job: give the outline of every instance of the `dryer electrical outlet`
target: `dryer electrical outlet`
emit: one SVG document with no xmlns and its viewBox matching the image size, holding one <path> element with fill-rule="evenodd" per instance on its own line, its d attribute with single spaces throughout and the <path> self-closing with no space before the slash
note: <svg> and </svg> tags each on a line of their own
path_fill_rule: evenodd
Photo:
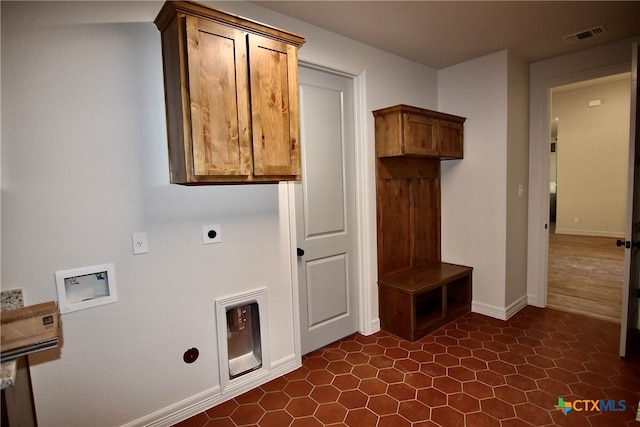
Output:
<svg viewBox="0 0 640 427">
<path fill-rule="evenodd" d="M 219 224 L 214 225 L 202 225 L 202 237 L 203 245 L 222 242 L 221 227 Z"/>
</svg>

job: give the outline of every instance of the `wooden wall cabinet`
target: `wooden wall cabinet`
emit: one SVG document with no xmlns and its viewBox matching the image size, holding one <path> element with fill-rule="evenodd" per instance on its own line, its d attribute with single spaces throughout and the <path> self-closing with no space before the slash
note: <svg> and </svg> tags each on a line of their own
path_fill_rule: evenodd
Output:
<svg viewBox="0 0 640 427">
<path fill-rule="evenodd" d="M 379 313 L 382 329 L 408 340 L 414 341 L 462 314 L 470 311 L 472 291 L 472 267 L 441 262 L 440 159 L 462 158 L 463 118 L 442 113 L 401 105 L 373 112 L 376 125 L 376 179 Z"/>
<path fill-rule="evenodd" d="M 376 111 L 375 117 L 377 157 L 412 156 L 433 157 L 443 159 L 463 159 L 463 126 L 465 118 L 435 111 L 404 105 L 395 106 Z"/>
<path fill-rule="evenodd" d="M 188 1 L 169 1 L 164 4 L 155 21 L 161 33 L 171 182 L 178 184 L 193 184 L 271 182 L 300 179 L 299 110 L 297 49 L 305 40 L 300 36 Z"/>
</svg>

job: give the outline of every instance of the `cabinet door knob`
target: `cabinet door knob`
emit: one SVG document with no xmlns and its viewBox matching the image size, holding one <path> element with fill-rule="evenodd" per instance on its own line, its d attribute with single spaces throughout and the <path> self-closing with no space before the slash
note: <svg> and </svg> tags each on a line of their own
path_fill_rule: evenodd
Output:
<svg viewBox="0 0 640 427">
<path fill-rule="evenodd" d="M 300 257 L 304 256 L 305 252 L 303 249 L 299 248 L 297 248 L 297 256 Z"/>
</svg>

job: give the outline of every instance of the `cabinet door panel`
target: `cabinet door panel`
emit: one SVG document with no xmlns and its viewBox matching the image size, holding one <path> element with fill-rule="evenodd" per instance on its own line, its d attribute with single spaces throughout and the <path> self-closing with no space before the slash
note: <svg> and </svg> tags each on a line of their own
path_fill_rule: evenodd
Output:
<svg viewBox="0 0 640 427">
<path fill-rule="evenodd" d="M 253 140 L 254 176 L 298 176 L 300 172 L 299 127 L 298 99 L 297 52 L 295 47 L 279 42 L 249 34 L 249 62 Z"/>
<path fill-rule="evenodd" d="M 444 158 L 463 158 L 463 124 L 461 123 L 440 120 L 438 126 L 438 142 L 440 149 L 440 155 Z"/>
<path fill-rule="evenodd" d="M 436 125 L 437 121 L 435 119 L 412 114 L 404 114 L 404 154 L 413 155 L 430 155 L 437 156 L 438 152 L 436 134 Z"/>
<path fill-rule="evenodd" d="M 249 110 L 245 34 L 241 31 L 197 18 L 187 16 L 187 46 L 193 155 L 193 175 L 251 175 L 251 155 L 249 133 Z"/>
</svg>

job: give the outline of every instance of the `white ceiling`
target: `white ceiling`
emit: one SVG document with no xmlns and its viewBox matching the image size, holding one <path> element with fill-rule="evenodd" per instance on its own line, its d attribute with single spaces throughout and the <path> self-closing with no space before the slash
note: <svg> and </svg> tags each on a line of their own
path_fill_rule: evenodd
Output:
<svg viewBox="0 0 640 427">
<path fill-rule="evenodd" d="M 519 52 L 529 63 L 640 35 L 640 1 L 378 1 L 269 1 L 253 0 L 258 5 L 437 69 L 443 68 L 501 50 L 508 49 Z M 605 34 L 571 43 L 564 41 L 564 36 L 584 31 L 602 25 L 606 28 Z"/>
</svg>

